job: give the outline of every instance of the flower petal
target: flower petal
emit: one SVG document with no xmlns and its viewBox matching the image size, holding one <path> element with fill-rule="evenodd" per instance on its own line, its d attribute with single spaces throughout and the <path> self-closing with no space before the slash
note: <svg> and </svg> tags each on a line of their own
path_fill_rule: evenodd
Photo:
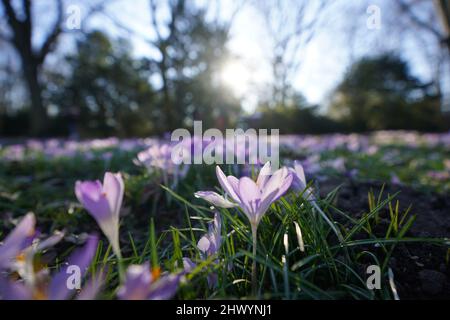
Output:
<svg viewBox="0 0 450 320">
<path fill-rule="evenodd" d="M 17 281 L 15 282 L 6 278 L 2 276 L 0 278 L 0 300 L 32 300 L 32 291 L 22 283 Z"/>
<path fill-rule="evenodd" d="M 156 283 L 152 284 L 149 296 L 148 294 L 148 299 L 153 300 L 164 300 L 171 299 L 175 294 L 179 286 L 179 284 L 182 274 L 170 274 L 160 278 Z"/>
<path fill-rule="evenodd" d="M 110 173 L 106 173 L 105 176 L 106 189 L 101 185 L 100 181 L 87 181 L 83 182 L 77 181 L 75 188 L 75 192 L 79 200 L 86 209 L 94 218 L 105 235 L 111 243 L 114 253 L 118 256 L 120 256 L 119 242 L 119 213 L 123 195 L 123 182 L 121 177 Z"/>
<path fill-rule="evenodd" d="M 187 257 L 183 257 L 183 266 L 184 272 L 188 273 L 192 271 L 197 266 L 191 259 Z"/>
<path fill-rule="evenodd" d="M 84 181 L 86 182 L 77 181 L 75 187 L 75 193 L 77 197 L 80 202 L 85 208 L 97 221 L 97 222 L 110 219 L 111 216 L 110 207 L 108 200 L 103 192 L 102 184 L 98 181 Z"/>
<path fill-rule="evenodd" d="M 208 230 L 208 233 L 209 239 L 211 243 L 210 250 L 209 254 L 216 254 L 218 251 L 220 247 L 222 239 L 221 234 L 221 217 L 220 215 L 217 211 L 214 216 L 214 220 L 210 223 Z"/>
<path fill-rule="evenodd" d="M 238 203 L 240 203 L 240 199 L 238 195 L 235 191 L 233 187 L 219 166 L 216 166 L 216 174 L 219 182 L 224 190 L 228 195 L 232 197 L 232 199 L 236 201 Z"/>
<path fill-rule="evenodd" d="M 124 183 L 122 177 L 120 173 L 114 174 L 107 171 L 104 176 L 103 188 L 103 192 L 105 193 L 110 206 L 111 212 L 115 217 L 119 218 L 120 211 L 122 203 L 124 191 Z"/>
<path fill-rule="evenodd" d="M 150 271 L 150 267 L 148 261 L 142 265 L 132 265 L 128 267 L 126 274 L 126 278 L 124 283 L 117 293 L 118 298 L 124 300 L 143 300 L 147 299 L 150 291 L 150 286 L 152 282 L 152 276 Z"/>
<path fill-rule="evenodd" d="M 284 179 L 281 185 L 278 190 L 278 192 L 274 200 L 275 201 L 277 200 L 285 194 L 290 187 L 292 183 L 293 179 L 293 175 L 292 174 L 288 174 Z"/>
<path fill-rule="evenodd" d="M 254 181 L 247 177 L 244 177 L 239 180 L 239 187 L 240 197 L 242 202 L 241 206 L 244 211 L 247 215 L 251 223 L 255 222 L 258 211 L 258 208 L 260 204 L 261 198 L 261 193 L 259 189 Z"/>
<path fill-rule="evenodd" d="M 256 224 L 258 225 L 261 219 L 266 212 L 274 201 L 278 193 L 279 189 L 275 189 L 272 193 L 268 195 L 264 198 L 261 201 L 257 214 L 255 218 L 256 220 Z"/>
<path fill-rule="evenodd" d="M 295 190 L 299 191 L 303 191 L 306 187 L 306 180 L 303 167 L 300 163 L 298 160 L 294 161 L 294 168 L 290 168 L 290 171 L 293 175 L 293 179 L 292 186 Z"/>
<path fill-rule="evenodd" d="M 208 237 L 207 236 L 203 236 L 198 242 L 197 244 L 197 248 L 201 251 L 205 253 L 209 250 L 211 243 Z"/>
<path fill-rule="evenodd" d="M 256 183 L 260 189 L 263 189 L 266 183 L 270 177 L 272 172 L 271 162 L 269 161 L 267 162 L 266 162 L 262 169 L 260 171 L 258 175 L 257 181 Z"/>
<path fill-rule="evenodd" d="M 78 267 L 81 273 L 80 275 L 82 279 L 87 270 L 95 254 L 97 249 L 98 239 L 96 236 L 90 236 L 87 241 L 83 248 L 77 249 L 68 259 L 66 265 L 62 268 L 60 272 L 55 275 L 51 281 L 49 287 L 48 295 L 50 300 L 65 300 L 67 299 L 76 292 L 76 289 L 68 289 L 67 282 L 72 274 L 69 270 L 69 268 L 74 266 Z"/>
<path fill-rule="evenodd" d="M 46 249 L 50 248 L 54 246 L 61 241 L 64 237 L 64 233 L 59 231 L 55 231 L 53 235 L 52 235 L 48 238 L 38 243 L 35 249 L 36 252 L 42 251 Z"/>
<path fill-rule="evenodd" d="M 34 236 L 35 232 L 35 225 L 36 221 L 35 217 L 33 213 L 28 213 L 19 223 L 14 229 L 6 238 L 2 246 L 0 246 L 0 270 L 10 267 L 17 255 L 31 243 L 30 239 Z"/>
<path fill-rule="evenodd" d="M 226 208 L 231 208 L 236 206 L 238 205 L 226 199 L 222 196 L 215 192 L 211 191 L 199 191 L 194 194 L 195 197 L 204 199 L 213 205 L 217 207 Z"/>
<path fill-rule="evenodd" d="M 231 176 L 227 176 L 227 180 L 238 197 L 239 201 L 240 200 L 239 193 L 239 179 L 236 178 L 236 177 L 229 175 Z"/>
<path fill-rule="evenodd" d="M 292 176 L 289 172 L 287 168 L 284 167 L 277 170 L 270 178 L 267 182 L 264 188 L 262 198 L 264 199 L 274 192 L 274 190 L 278 189 L 278 192 L 276 196 L 273 200 L 274 201 L 276 200 L 284 194 L 290 186 L 292 182 Z"/>
</svg>

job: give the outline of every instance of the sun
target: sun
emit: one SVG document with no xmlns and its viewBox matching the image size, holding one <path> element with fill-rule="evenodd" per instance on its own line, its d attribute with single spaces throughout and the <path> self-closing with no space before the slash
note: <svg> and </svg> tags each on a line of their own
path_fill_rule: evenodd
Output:
<svg viewBox="0 0 450 320">
<path fill-rule="evenodd" d="M 239 97 L 243 96 L 249 89 L 251 80 L 251 73 L 249 69 L 241 62 L 237 60 L 232 60 L 224 63 L 220 71 L 220 78 L 224 85 L 231 89 L 234 94 Z"/>
</svg>

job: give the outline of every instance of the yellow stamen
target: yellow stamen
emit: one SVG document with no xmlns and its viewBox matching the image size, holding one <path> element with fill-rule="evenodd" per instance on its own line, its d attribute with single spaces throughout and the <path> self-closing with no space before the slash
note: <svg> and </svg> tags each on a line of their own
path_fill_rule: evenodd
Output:
<svg viewBox="0 0 450 320">
<path fill-rule="evenodd" d="M 152 273 L 153 280 L 157 280 L 160 277 L 161 273 L 161 268 L 157 267 L 156 268 L 152 268 L 151 271 L 151 275 Z"/>
<path fill-rule="evenodd" d="M 47 300 L 48 298 L 47 292 L 47 288 L 42 282 L 35 287 L 33 294 L 33 299 L 36 300 Z"/>
<path fill-rule="evenodd" d="M 44 291 L 44 290 L 39 289 L 37 290 L 33 293 L 33 300 L 47 300 L 48 298 L 45 292 Z"/>
<path fill-rule="evenodd" d="M 23 252 L 19 253 L 16 257 L 16 261 L 19 262 L 25 262 L 25 260 L 26 258 L 24 253 Z"/>
</svg>

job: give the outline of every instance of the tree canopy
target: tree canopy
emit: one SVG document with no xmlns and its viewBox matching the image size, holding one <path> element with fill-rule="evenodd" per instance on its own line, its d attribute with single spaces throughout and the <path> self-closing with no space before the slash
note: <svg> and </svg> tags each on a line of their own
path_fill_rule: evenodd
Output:
<svg viewBox="0 0 450 320">
<path fill-rule="evenodd" d="M 330 109 L 330 114 L 336 119 L 344 122 L 348 127 L 358 131 L 390 129 L 406 129 L 439 130 L 441 126 L 439 100 L 431 85 L 421 81 L 410 72 L 408 64 L 397 55 L 389 53 L 374 57 L 365 57 L 355 63 L 348 71 L 341 82 L 333 93 Z"/>
</svg>

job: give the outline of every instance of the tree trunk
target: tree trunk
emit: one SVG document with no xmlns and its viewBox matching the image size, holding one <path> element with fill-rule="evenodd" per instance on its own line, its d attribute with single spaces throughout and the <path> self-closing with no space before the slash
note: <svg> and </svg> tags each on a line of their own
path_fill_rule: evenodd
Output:
<svg viewBox="0 0 450 320">
<path fill-rule="evenodd" d="M 47 116 L 42 97 L 42 87 L 39 81 L 39 72 L 46 56 L 50 52 L 60 33 L 64 14 L 62 0 L 57 1 L 58 13 L 56 22 L 48 36 L 44 40 L 42 47 L 38 50 L 34 50 L 32 45 L 33 25 L 33 20 L 31 6 L 31 0 L 23 0 L 20 15 L 12 5 L 13 0 L 1 0 L 3 13 L 6 17 L 6 21 L 9 27 L 12 31 L 12 36 L 9 40 L 19 54 L 21 60 L 23 76 L 28 90 L 30 101 L 30 134 L 34 136 L 42 136 L 45 132 Z"/>
<path fill-rule="evenodd" d="M 447 48 L 450 53 L 450 1 L 448 0 L 435 0 L 435 3 L 438 14 L 440 17 L 442 26 L 444 30 L 444 39 L 442 39 L 443 45 L 444 43 L 447 47 Z"/>
<path fill-rule="evenodd" d="M 31 103 L 29 115 L 30 133 L 34 136 L 41 136 L 45 134 L 47 115 L 46 110 L 43 103 L 42 94 L 42 89 L 41 85 L 39 81 L 39 65 L 32 61 L 27 61 L 27 59 L 22 59 L 23 68 L 24 72 L 24 76 L 28 90 L 30 98 Z"/>
<path fill-rule="evenodd" d="M 161 49 L 162 59 L 160 66 L 160 70 L 162 81 L 163 102 L 164 118 L 165 122 L 166 130 L 170 131 L 174 129 L 173 112 L 171 105 L 171 101 L 169 85 L 167 77 L 166 56 L 165 49 Z"/>
</svg>

